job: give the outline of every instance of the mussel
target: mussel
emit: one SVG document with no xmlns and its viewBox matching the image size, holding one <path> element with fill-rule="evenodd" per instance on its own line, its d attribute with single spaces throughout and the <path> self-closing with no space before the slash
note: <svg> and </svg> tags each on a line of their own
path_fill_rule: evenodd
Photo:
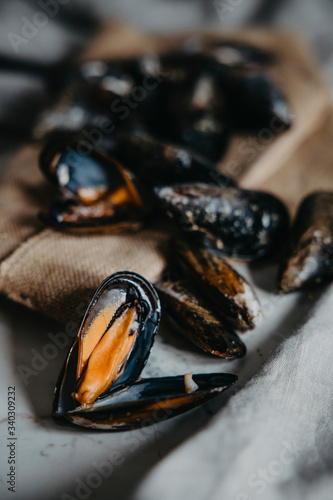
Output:
<svg viewBox="0 0 333 500">
<path fill-rule="evenodd" d="M 162 77 L 169 84 L 178 84 L 190 81 L 204 69 L 218 69 L 226 71 L 233 69 L 257 69 L 273 62 L 274 58 L 270 52 L 252 45 L 234 41 L 206 40 L 199 38 L 192 37 L 188 39 L 176 49 L 162 53 L 156 59 L 155 72 Z"/>
<path fill-rule="evenodd" d="M 203 44 L 201 51 L 219 64 L 228 68 L 234 68 L 249 69 L 260 68 L 265 65 L 270 64 L 274 61 L 274 57 L 271 52 L 265 50 L 252 45 L 234 41 L 226 41 L 210 40 Z"/>
<path fill-rule="evenodd" d="M 199 50 L 196 43 L 193 51 L 191 44 L 186 43 L 175 49 L 161 53 L 157 56 L 156 63 L 154 70 L 154 74 L 157 74 L 169 88 L 191 82 L 194 77 L 207 65 L 207 59 Z"/>
<path fill-rule="evenodd" d="M 137 380 L 146 363 L 158 329 L 161 311 L 159 299 L 152 285 L 138 274 L 125 271 L 109 276 L 97 290 L 89 305 L 80 328 L 61 371 L 55 390 L 53 409 L 54 419 L 59 423 L 70 423 L 94 429 L 111 430 L 124 430 L 155 423 L 188 410 L 216 396 L 223 390 L 231 386 L 238 378 L 233 374 L 200 374 Z"/>
<path fill-rule="evenodd" d="M 144 128 L 155 122 L 156 110 L 163 88 L 162 84 L 164 81 L 163 76 L 159 74 L 159 61 L 156 55 L 149 53 L 137 58 L 123 59 L 117 59 L 109 61 L 89 61 L 80 67 L 80 75 L 86 86 L 86 90 L 95 105 L 98 101 L 108 109 L 117 128 L 130 128 L 141 123 Z"/>
<path fill-rule="evenodd" d="M 164 66 L 167 77 L 164 81 L 165 87 L 164 93 L 165 97 L 161 112 L 163 127 L 162 136 L 179 142 L 206 156 L 213 161 L 220 159 L 228 144 L 230 129 L 238 131 L 254 131 L 268 127 L 276 134 L 291 127 L 292 115 L 286 98 L 270 76 L 262 72 L 265 66 L 275 59 L 270 52 L 243 43 L 197 40 L 180 49 L 163 55 L 158 59 L 161 73 Z"/>
<path fill-rule="evenodd" d="M 210 306 L 218 316 L 238 330 L 244 331 L 255 328 L 261 319 L 262 315 L 261 306 L 251 285 L 229 264 L 219 255 L 194 245 L 189 245 L 179 240 L 173 244 L 173 248 L 180 264 L 186 274 L 191 277 L 198 288 L 208 299 Z"/>
<path fill-rule="evenodd" d="M 35 139 L 44 141 L 55 140 L 64 140 L 79 133 L 83 130 L 89 135 L 93 129 L 101 130 L 105 133 L 113 135 L 118 119 L 99 99 L 94 100 L 87 91 L 86 85 L 80 80 L 74 80 L 63 93 L 56 102 L 40 115 L 34 128 L 33 135 Z"/>
<path fill-rule="evenodd" d="M 306 197 L 299 206 L 291 234 L 281 265 L 279 273 L 278 284 L 279 288 L 285 293 L 329 281 L 333 279 L 333 192 L 323 191 L 319 191 L 311 194 Z"/>
<path fill-rule="evenodd" d="M 214 72 L 206 69 L 189 82 L 172 87 L 166 101 L 166 110 L 164 119 L 165 127 L 165 134 L 170 139 L 192 150 L 213 162 L 217 162 L 226 150 L 229 140 L 229 131 L 227 119 L 227 107 L 226 98 L 219 80 Z"/>
<path fill-rule="evenodd" d="M 231 325 L 226 322 L 221 322 L 221 317 L 212 310 L 208 301 L 202 298 L 189 279 L 173 272 L 163 280 L 156 283 L 155 285 L 162 300 L 162 303 L 172 321 L 177 328 L 185 337 L 189 339 L 202 350 L 210 354 L 227 359 L 235 359 L 243 357 L 246 353 L 246 347 L 234 331 Z"/>
<path fill-rule="evenodd" d="M 156 104 L 161 88 L 162 79 L 155 70 L 155 62 L 156 56 L 148 54 L 134 59 L 118 59 L 110 61 L 94 60 L 83 63 L 72 77 L 66 91 L 56 103 L 41 116 L 34 132 L 34 136 L 38 139 L 61 137 L 77 134 L 84 129 L 88 134 L 95 129 L 101 130 L 103 134 L 103 140 L 107 139 L 120 129 L 128 130 L 150 122 L 155 112 Z"/>
<path fill-rule="evenodd" d="M 226 256 L 250 260 L 254 260 L 271 256 L 279 251 L 287 236 L 289 221 L 289 215 L 283 203 L 272 195 L 265 192 L 253 191 L 232 187 L 228 188 L 198 183 L 160 187 L 156 187 L 154 190 L 162 208 L 189 236 L 201 246 L 215 250 Z"/>
<path fill-rule="evenodd" d="M 112 232 L 118 232 L 130 229 L 136 229 L 140 227 L 144 218 L 149 211 L 148 204 L 144 201 L 140 190 L 132 174 L 122 167 L 120 163 L 91 148 L 88 152 L 84 151 L 80 143 L 47 145 L 42 152 L 40 158 L 40 165 L 43 172 L 58 188 L 58 198 L 48 213 L 40 214 L 43 221 L 60 229 L 106 230 Z"/>
<path fill-rule="evenodd" d="M 269 128 L 272 132 L 276 134 L 290 128 L 292 121 L 292 114 L 288 102 L 283 94 L 269 76 L 259 72 L 249 73 L 251 74 L 237 73 L 231 73 L 225 78 L 224 83 L 225 94 L 228 100 L 228 120 L 234 129 L 239 130 L 259 130 L 263 128 Z"/>
<path fill-rule="evenodd" d="M 161 141 L 146 134 L 136 134 L 121 134 L 117 136 L 112 154 L 128 169 L 132 171 L 145 185 L 151 187 L 190 182 L 200 182 L 216 184 L 224 186 L 234 185 L 234 182 L 228 177 L 217 171 L 212 163 L 182 147 L 167 142 Z"/>
</svg>

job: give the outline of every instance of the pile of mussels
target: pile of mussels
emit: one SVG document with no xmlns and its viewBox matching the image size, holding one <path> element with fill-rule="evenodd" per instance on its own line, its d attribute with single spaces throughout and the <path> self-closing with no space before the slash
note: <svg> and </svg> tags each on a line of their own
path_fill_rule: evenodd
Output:
<svg viewBox="0 0 333 500">
<path fill-rule="evenodd" d="M 177 240 L 172 243 L 173 264 L 156 287 L 169 317 L 185 336 L 206 352 L 224 358 L 233 359 L 245 356 L 246 348 L 237 333 L 254 328 L 262 316 L 260 305 L 250 284 L 234 270 L 224 258 L 233 258 L 251 261 L 272 257 L 283 249 L 278 285 L 284 293 L 325 280 L 333 276 L 333 193 L 317 192 L 307 197 L 301 205 L 293 227 L 290 232 L 288 211 L 280 200 L 267 192 L 243 190 L 235 182 L 218 171 L 216 165 L 223 155 L 233 134 L 246 131 L 253 133 L 273 124 L 281 133 L 291 126 L 291 113 L 286 99 L 265 71 L 274 60 L 273 55 L 254 47 L 238 43 L 190 40 L 177 50 L 133 59 L 106 61 L 91 61 L 82 65 L 69 86 L 66 94 L 41 119 L 35 130 L 36 137 L 48 141 L 40 156 L 40 166 L 47 178 L 57 186 L 58 194 L 53 206 L 40 216 L 45 223 L 66 231 L 101 231 L 116 232 L 139 229 L 152 213 L 170 218 L 178 232 Z M 137 381 L 146 362 L 159 325 L 160 305 L 155 289 L 141 277 L 132 273 L 122 272 L 108 278 L 95 293 L 60 376 L 55 393 L 54 414 L 57 419 L 97 428 L 133 428 L 159 408 L 164 408 L 167 416 L 179 413 L 209 399 L 238 379 L 230 374 L 190 375 Z"/>
</svg>

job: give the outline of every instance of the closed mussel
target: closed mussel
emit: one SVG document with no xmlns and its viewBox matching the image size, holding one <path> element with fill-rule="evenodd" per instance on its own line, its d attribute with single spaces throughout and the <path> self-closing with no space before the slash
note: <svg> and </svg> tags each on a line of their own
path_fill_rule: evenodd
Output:
<svg viewBox="0 0 333 500">
<path fill-rule="evenodd" d="M 272 195 L 265 192 L 245 190 L 232 187 L 228 188 L 197 183 L 154 188 L 162 208 L 187 234 L 201 246 L 216 250 L 226 256 L 250 260 L 258 259 L 270 256 L 279 251 L 287 235 L 289 220 L 288 212 L 282 202 Z"/>
<path fill-rule="evenodd" d="M 141 180 L 145 186 L 151 187 L 191 182 L 202 182 L 223 185 L 223 186 L 234 185 L 234 182 L 228 177 L 217 171 L 212 163 L 182 147 L 167 142 L 161 141 L 146 134 L 121 134 L 116 138 L 115 147 L 112 153 L 125 167 L 133 172 L 137 178 Z"/>
<path fill-rule="evenodd" d="M 41 115 L 34 131 L 34 136 L 38 139 L 66 137 L 70 134 L 75 135 L 84 129 L 87 135 L 98 134 L 100 141 L 108 143 L 110 138 L 116 130 L 123 129 L 127 130 L 147 121 L 154 112 L 161 87 L 161 79 L 155 72 L 155 56 L 149 55 L 132 59 L 116 59 L 111 61 L 93 60 L 83 63 L 71 78 L 67 88 L 61 97 L 54 105 Z"/>
<path fill-rule="evenodd" d="M 95 429 L 114 430 L 130 429 L 165 419 L 188 410 L 217 395 L 236 381 L 237 377 L 230 374 L 202 374 L 137 380 L 146 363 L 158 329 L 161 311 L 159 299 L 153 287 L 140 275 L 124 271 L 115 274 L 106 279 L 97 290 L 87 310 L 77 336 L 72 346 L 59 376 L 55 391 L 53 410 L 53 417 L 60 423 L 70 423 Z M 158 420 L 155 419 L 158 410 Z"/>
<path fill-rule="evenodd" d="M 97 103 L 104 105 L 117 128 L 130 128 L 139 123 L 147 126 L 152 124 L 163 88 L 163 78 L 159 73 L 159 64 L 158 57 L 153 54 L 147 54 L 141 57 L 125 59 L 116 59 L 108 61 L 91 61 L 82 65 L 80 69 L 80 76 L 85 85 L 86 91 L 92 104 L 96 106 Z"/>
<path fill-rule="evenodd" d="M 226 150 L 229 139 L 229 132 L 227 120 L 227 107 L 225 95 L 219 80 L 214 72 L 206 69 L 189 82 L 181 84 L 170 89 L 167 101 L 167 110 L 165 114 L 166 133 L 171 140 L 183 145 L 214 162 L 218 161 Z"/>
<path fill-rule="evenodd" d="M 60 229 L 91 230 L 105 230 L 115 232 L 139 228 L 148 211 L 147 202 L 143 201 L 140 190 L 132 174 L 123 168 L 120 163 L 91 148 L 88 152 L 82 150 L 82 143 L 77 143 L 53 146 L 52 144 L 45 147 L 40 156 L 40 165 L 43 172 L 58 188 L 58 197 L 49 212 L 42 214 L 42 220 Z"/>
<path fill-rule="evenodd" d="M 249 44 L 233 41 L 227 41 L 212 40 L 204 42 L 202 49 L 203 53 L 208 56 L 219 64 L 228 68 L 234 68 L 248 69 L 259 68 L 273 62 L 274 58 L 272 54 L 267 51 Z"/>
<path fill-rule="evenodd" d="M 278 284 L 283 292 L 291 292 L 300 289 L 332 280 L 333 276 L 333 192 L 320 191 L 308 195 L 299 206 L 298 210 L 289 241 L 284 255 L 279 274 Z"/>
<path fill-rule="evenodd" d="M 243 357 L 246 352 L 245 346 L 239 338 L 230 324 L 221 321 L 221 317 L 210 309 L 209 302 L 204 300 L 198 291 L 193 285 L 189 279 L 177 273 L 172 273 L 163 280 L 159 282 L 155 285 L 161 297 L 162 303 L 166 311 L 179 331 L 201 349 L 206 352 L 222 358 L 231 359 L 235 359 Z"/>
<path fill-rule="evenodd" d="M 167 57 L 169 74 L 173 74 L 172 67 L 177 71 L 173 73 L 179 77 L 171 79 L 173 83 L 166 94 L 166 132 L 173 133 L 173 138 L 186 144 L 202 154 L 208 154 L 211 159 L 215 161 L 223 154 L 228 142 L 228 130 L 229 126 L 238 131 L 248 130 L 253 131 L 268 127 L 275 135 L 290 127 L 292 120 L 292 114 L 286 97 L 272 78 L 264 72 L 265 66 L 274 61 L 273 55 L 266 51 L 244 43 L 198 40 L 189 45 L 191 50 L 175 52 Z"/>
<path fill-rule="evenodd" d="M 190 246 L 180 241 L 176 241 L 173 246 L 178 261 L 186 274 L 190 276 L 196 284 L 199 290 L 206 296 L 210 306 L 220 318 L 233 326 L 236 330 L 244 331 L 255 328 L 262 317 L 261 307 L 254 291 L 251 285 L 229 264 L 219 255 L 194 245 Z"/>
<path fill-rule="evenodd" d="M 285 96 L 269 76 L 259 72 L 244 73 L 230 72 L 224 79 L 224 87 L 228 102 L 228 119 L 235 130 L 257 130 L 268 127 L 272 134 L 277 134 L 289 128 L 292 122 L 292 116 L 290 108 Z"/>
<path fill-rule="evenodd" d="M 57 140 L 68 140 L 68 138 L 74 136 L 84 130 L 88 137 L 94 132 L 99 131 L 99 139 L 104 138 L 108 140 L 112 137 L 116 126 L 120 126 L 118 114 L 112 111 L 110 104 L 105 102 L 105 92 L 92 92 L 93 86 L 80 78 L 76 77 L 63 93 L 57 101 L 45 111 L 41 115 L 38 119 L 33 134 L 35 139 L 44 141 Z M 122 87 L 118 81 L 118 90 L 122 93 L 126 87 L 126 85 L 130 86 L 130 82 L 125 79 Z M 129 119 L 126 124 L 130 125 L 131 121 Z M 121 94 L 118 99 L 122 98 Z M 103 135 L 100 131 L 104 131 Z"/>
<path fill-rule="evenodd" d="M 204 69 L 215 69 L 219 67 L 224 70 L 235 69 L 257 69 L 271 63 L 274 59 L 273 55 L 267 51 L 249 44 L 233 41 L 224 41 L 213 39 L 206 39 L 194 37 L 190 37 L 176 49 L 160 54 L 157 59 L 158 64 L 155 67 L 155 71 L 169 83 L 174 84 L 183 83 L 192 79 Z"/>
<path fill-rule="evenodd" d="M 191 40 L 186 42 L 177 48 L 159 54 L 157 58 L 157 64 L 155 65 L 154 74 L 156 74 L 169 86 L 177 86 L 185 83 L 189 83 L 207 64 L 207 60 L 197 49 L 197 42 L 194 43 L 194 51 Z M 201 47 L 200 42 L 199 45 Z"/>
</svg>

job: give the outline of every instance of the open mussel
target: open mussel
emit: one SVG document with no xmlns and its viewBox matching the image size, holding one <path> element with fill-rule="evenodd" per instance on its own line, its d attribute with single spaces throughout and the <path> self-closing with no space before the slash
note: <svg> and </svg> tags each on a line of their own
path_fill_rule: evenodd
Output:
<svg viewBox="0 0 333 500">
<path fill-rule="evenodd" d="M 145 185 L 151 187 L 190 182 L 200 182 L 216 184 L 223 186 L 234 185 L 234 182 L 228 177 L 217 171 L 212 163 L 182 147 L 167 142 L 161 141 L 146 134 L 121 134 L 117 136 L 112 154 L 128 169 L 132 171 Z"/>
<path fill-rule="evenodd" d="M 250 260 L 254 260 L 270 256 L 278 252 L 286 238 L 289 224 L 288 212 L 282 202 L 272 195 L 265 192 L 245 190 L 233 187 L 228 188 L 197 183 L 171 186 L 157 187 L 154 190 L 162 208 L 187 234 L 201 246 L 215 250 L 226 256 Z"/>
<path fill-rule="evenodd" d="M 255 328 L 262 317 L 261 306 L 251 285 L 231 266 L 220 255 L 210 252 L 206 249 L 193 245 L 190 246 L 179 240 L 173 244 L 173 249 L 180 264 L 186 274 L 191 277 L 199 289 L 208 299 L 210 306 L 221 319 L 226 321 L 237 330 L 244 331 Z"/>
<path fill-rule="evenodd" d="M 333 192 L 320 191 L 308 195 L 302 202 L 299 207 L 279 273 L 278 284 L 279 288 L 285 293 L 329 281 L 333 279 Z"/>
<path fill-rule="evenodd" d="M 162 301 L 163 306 L 177 328 L 185 337 L 189 339 L 202 350 L 216 356 L 228 359 L 235 359 L 243 357 L 246 352 L 245 346 L 228 322 L 222 322 L 220 316 L 212 311 L 207 300 L 205 301 L 194 287 L 190 280 L 176 273 L 175 272 L 155 284 Z"/>
<path fill-rule="evenodd" d="M 60 423 L 70 422 L 77 425 L 94 429 L 113 430 L 124 430 L 155 423 L 188 410 L 212 398 L 231 385 L 237 380 L 236 376 L 229 374 L 202 374 L 137 380 L 146 363 L 158 329 L 161 311 L 159 299 L 153 287 L 141 276 L 131 272 L 123 271 L 108 277 L 97 290 L 89 305 L 80 328 L 61 371 L 55 390 L 53 413 L 55 420 Z"/>
<path fill-rule="evenodd" d="M 49 212 L 41 215 L 42 219 L 47 223 L 60 229 L 93 230 L 104 230 L 115 232 L 139 228 L 148 212 L 147 202 L 144 202 L 139 188 L 132 174 L 122 167 L 120 163 L 91 148 L 88 152 L 82 150 L 80 142 L 70 144 L 46 146 L 40 155 L 40 165 L 43 172 L 58 188 L 58 197 Z"/>
</svg>

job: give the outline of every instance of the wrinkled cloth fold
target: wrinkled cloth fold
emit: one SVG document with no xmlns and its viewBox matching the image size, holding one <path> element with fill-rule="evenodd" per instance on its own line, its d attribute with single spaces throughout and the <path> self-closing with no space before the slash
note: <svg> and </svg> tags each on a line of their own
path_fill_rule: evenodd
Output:
<svg viewBox="0 0 333 500">
<path fill-rule="evenodd" d="M 255 500 L 263 498 L 267 500 L 304 500 L 309 499 L 331 500 L 333 488 L 333 365 L 332 361 L 333 347 L 332 317 L 333 297 L 333 286 L 323 296 L 303 326 L 280 345 L 247 385 L 236 393 L 224 409 L 219 412 L 205 429 L 166 457 L 148 476 L 142 484 L 134 500 L 179 500 L 187 497 L 193 500 Z"/>
</svg>

